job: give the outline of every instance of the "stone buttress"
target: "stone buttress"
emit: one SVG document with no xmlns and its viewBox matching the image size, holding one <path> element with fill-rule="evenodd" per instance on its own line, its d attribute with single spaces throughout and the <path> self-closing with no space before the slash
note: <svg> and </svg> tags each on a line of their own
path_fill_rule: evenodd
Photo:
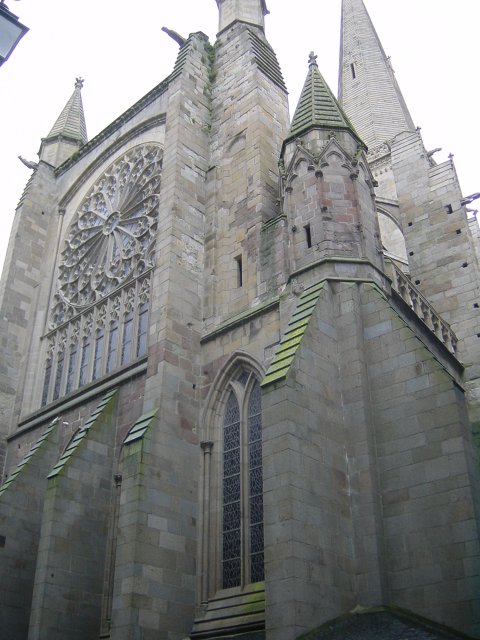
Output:
<svg viewBox="0 0 480 640">
<path fill-rule="evenodd" d="M 0 291 L 1 356 L 0 363 L 0 519 L 1 629 L 8 629 L 7 640 L 175 640 L 238 637 L 251 640 L 295 640 L 340 616 L 381 607 L 401 609 L 472 637 L 480 637 L 479 473 L 465 396 L 477 394 L 477 248 L 452 163 L 435 165 L 421 143 L 362 0 L 343 0 L 341 108 L 322 76 L 312 52 L 302 93 L 290 127 L 286 89 L 277 58 L 265 35 L 266 0 L 217 0 L 220 30 L 213 46 L 202 32 L 183 38 L 167 29 L 181 47 L 172 73 L 94 138 L 87 141 L 80 81 L 40 149 L 40 158 L 18 208 Z"/>
<path fill-rule="evenodd" d="M 298 300 L 282 330 L 282 339 L 263 381 L 266 614 L 267 638 L 289 640 L 356 607 L 397 606 L 471 634 L 478 630 L 478 601 L 469 573 L 462 561 L 456 562 L 455 599 L 438 586 L 451 571 L 445 557 L 454 554 L 460 530 L 465 531 L 471 546 L 478 534 L 475 454 L 466 414 L 461 364 L 390 286 L 379 241 L 373 180 L 367 161 L 365 147 L 324 82 L 312 53 L 309 72 L 283 151 L 283 208 L 290 234 L 289 257 Z M 459 486 L 466 512 L 458 513 L 455 506 Z M 476 551 L 471 559 L 475 576 L 480 570 L 480 560 Z M 437 500 L 443 499 L 446 511 L 436 512 Z"/>
</svg>

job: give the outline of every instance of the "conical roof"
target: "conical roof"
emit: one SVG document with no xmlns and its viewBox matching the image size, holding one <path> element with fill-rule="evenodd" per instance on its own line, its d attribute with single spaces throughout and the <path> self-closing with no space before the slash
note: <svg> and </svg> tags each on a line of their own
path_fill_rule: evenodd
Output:
<svg viewBox="0 0 480 640">
<path fill-rule="evenodd" d="M 340 106 L 320 72 L 316 60 L 317 56 L 312 52 L 309 58 L 309 70 L 292 122 L 288 138 L 294 138 L 314 127 L 319 127 L 333 129 L 349 129 L 356 135 L 352 125 Z"/>
<path fill-rule="evenodd" d="M 46 139 L 47 140 L 60 136 L 78 141 L 83 145 L 88 141 L 82 100 L 81 95 L 81 90 L 83 86 L 83 80 L 80 78 L 76 78 L 75 87 L 74 91 L 48 135 Z"/>
<path fill-rule="evenodd" d="M 339 90 L 339 100 L 345 112 L 353 123 L 360 136 L 369 147 L 374 147 L 392 139 L 401 132 L 415 128 L 411 117 L 397 82 L 389 59 L 386 55 L 366 8 L 363 0 L 342 0 L 342 19 Z"/>
</svg>

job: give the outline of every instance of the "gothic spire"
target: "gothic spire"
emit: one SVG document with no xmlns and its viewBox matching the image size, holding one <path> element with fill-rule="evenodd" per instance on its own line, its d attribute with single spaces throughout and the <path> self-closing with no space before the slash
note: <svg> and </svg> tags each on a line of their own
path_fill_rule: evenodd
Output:
<svg viewBox="0 0 480 640">
<path fill-rule="evenodd" d="M 289 138 L 297 137 L 313 127 L 319 127 L 331 129 L 348 129 L 357 137 L 352 125 L 337 101 L 320 72 L 316 61 L 317 57 L 312 51 L 309 57 L 309 71 L 290 127 Z"/>
<path fill-rule="evenodd" d="M 47 141 L 53 138 L 61 137 L 70 139 L 83 145 L 87 142 L 87 133 L 81 94 L 81 90 L 84 82 L 82 78 L 76 78 L 74 91 L 45 140 Z"/>
<path fill-rule="evenodd" d="M 237 21 L 244 22 L 258 26 L 264 29 L 265 23 L 264 18 L 269 12 L 266 5 L 266 0 L 216 0 L 219 10 L 219 32 L 223 31 L 228 26 Z"/>
<path fill-rule="evenodd" d="M 399 132 L 416 129 L 413 122 L 397 82 L 389 59 L 386 55 L 363 1 L 364 0 L 342 0 L 342 20 L 339 87 L 339 100 L 346 113 L 351 119 L 364 142 L 372 148 L 395 137 Z"/>
</svg>

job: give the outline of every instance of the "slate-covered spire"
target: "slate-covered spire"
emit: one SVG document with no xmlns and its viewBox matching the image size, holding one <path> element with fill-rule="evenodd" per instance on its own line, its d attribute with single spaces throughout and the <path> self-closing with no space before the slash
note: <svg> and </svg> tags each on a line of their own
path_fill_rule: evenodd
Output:
<svg viewBox="0 0 480 640">
<path fill-rule="evenodd" d="M 81 92 L 83 85 L 83 79 L 77 77 L 75 85 L 74 91 L 56 121 L 46 138 L 43 139 L 40 150 L 40 159 L 56 167 L 57 167 L 88 141 Z"/>
<path fill-rule="evenodd" d="M 317 57 L 312 51 L 309 57 L 309 71 L 292 121 L 288 138 L 297 137 L 312 128 L 317 127 L 332 129 L 348 129 L 358 138 L 351 123 L 334 96 L 320 72 L 316 61 Z"/>
<path fill-rule="evenodd" d="M 363 1 L 364 0 L 342 0 L 342 17 L 339 92 L 339 100 L 345 112 L 354 124 L 357 131 L 369 148 L 375 147 L 386 141 L 393 139 L 399 132 L 416 129 L 397 82 L 389 59 L 386 55 Z"/>
<path fill-rule="evenodd" d="M 71 139 L 80 142 L 83 146 L 87 141 L 87 134 L 81 92 L 84 82 L 82 78 L 76 78 L 74 91 L 48 135 L 46 140 L 59 136 Z"/>
<path fill-rule="evenodd" d="M 237 21 L 244 22 L 258 26 L 264 29 L 265 23 L 264 18 L 269 12 L 266 5 L 266 0 L 216 0 L 219 10 L 219 30 L 220 32 L 231 24 Z"/>
</svg>

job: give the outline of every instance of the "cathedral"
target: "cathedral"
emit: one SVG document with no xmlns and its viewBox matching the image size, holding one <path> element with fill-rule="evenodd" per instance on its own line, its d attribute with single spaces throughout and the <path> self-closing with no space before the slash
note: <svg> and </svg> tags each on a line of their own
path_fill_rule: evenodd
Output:
<svg viewBox="0 0 480 640">
<path fill-rule="evenodd" d="M 479 231 L 467 208 L 475 196 L 462 196 L 452 158 L 439 164 L 424 146 L 363 0 L 342 0 L 339 101 L 324 80 L 314 52 L 305 61 L 303 90 L 290 121 L 287 88 L 265 29 L 266 0 L 217 0 L 220 27 L 214 44 L 200 31 L 185 38 L 167 30 L 180 46 L 173 72 L 93 139 L 87 139 L 80 80 L 40 147 L 39 158 L 18 204 L 0 289 L 0 640 L 366 640 L 427 640 L 480 638 L 480 352 Z"/>
</svg>

